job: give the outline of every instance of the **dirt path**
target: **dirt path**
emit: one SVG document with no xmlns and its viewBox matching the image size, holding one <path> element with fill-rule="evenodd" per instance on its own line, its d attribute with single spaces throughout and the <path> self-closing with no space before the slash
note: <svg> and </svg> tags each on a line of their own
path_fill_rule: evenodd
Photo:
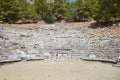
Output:
<svg viewBox="0 0 120 80">
<path fill-rule="evenodd" d="M 120 68 L 114 67 L 113 68 L 111 64 L 107 64 L 98 62 L 94 62 L 78 61 L 61 62 L 47 61 L 34 61 L 36 62 L 19 63 L 9 64 L 3 65 L 0 69 L 0 80 L 119 80 L 120 78 Z"/>
</svg>

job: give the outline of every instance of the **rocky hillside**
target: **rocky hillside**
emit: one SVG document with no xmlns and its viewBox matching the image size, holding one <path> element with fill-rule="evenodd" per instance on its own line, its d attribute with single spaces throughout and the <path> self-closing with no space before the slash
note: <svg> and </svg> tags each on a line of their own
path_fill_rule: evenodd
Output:
<svg viewBox="0 0 120 80">
<path fill-rule="evenodd" d="M 20 58 L 21 53 L 23 52 L 26 54 L 33 54 L 37 57 L 39 57 L 46 54 L 48 55 L 49 53 L 49 58 L 54 59 L 55 59 L 56 55 L 60 53 L 62 54 L 66 53 L 70 55 L 75 59 L 77 59 L 81 56 L 87 56 L 90 54 L 95 55 L 99 57 L 106 57 L 111 58 L 118 57 L 120 54 L 120 27 L 118 26 L 114 26 L 109 28 L 103 27 L 105 28 L 95 28 L 97 29 L 88 28 L 91 26 L 90 23 L 86 22 L 82 23 L 67 23 L 43 24 L 19 24 L 14 24 L 10 25 L 4 24 L 0 24 L 0 60 L 13 59 L 16 57 L 12 55 L 17 55 L 17 58 Z"/>
</svg>

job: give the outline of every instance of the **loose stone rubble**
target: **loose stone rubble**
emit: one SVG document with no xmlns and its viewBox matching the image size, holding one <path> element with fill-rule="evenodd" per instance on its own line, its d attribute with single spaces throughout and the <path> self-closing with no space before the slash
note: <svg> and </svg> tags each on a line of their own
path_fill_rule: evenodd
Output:
<svg viewBox="0 0 120 80">
<path fill-rule="evenodd" d="M 35 29 L 25 30 L 19 30 L 11 28 L 4 27 L 0 26 L 0 61 L 7 60 L 15 60 L 25 58 L 30 60 L 31 59 L 47 59 L 59 61 L 60 60 L 79 60 L 84 57 L 86 57 L 90 55 L 94 55 L 97 57 L 105 57 L 114 59 L 115 58 L 119 56 L 120 56 L 120 34 L 114 31 L 110 30 L 109 29 L 108 33 L 105 33 L 105 30 L 99 29 L 86 29 L 88 28 L 90 24 L 86 23 L 87 24 L 77 25 L 73 25 L 59 24 L 61 25 L 56 24 L 52 24 L 48 25 L 49 24 L 45 24 L 39 25 L 41 24 L 35 24 Z"/>
</svg>

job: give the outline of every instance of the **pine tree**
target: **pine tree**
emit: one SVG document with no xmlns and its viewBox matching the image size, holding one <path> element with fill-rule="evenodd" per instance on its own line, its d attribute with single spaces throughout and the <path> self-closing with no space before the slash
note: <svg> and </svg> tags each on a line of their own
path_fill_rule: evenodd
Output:
<svg viewBox="0 0 120 80">
<path fill-rule="evenodd" d="M 18 15 L 20 19 L 24 21 L 25 20 L 29 20 L 29 19 L 33 20 L 37 19 L 38 15 L 37 17 L 37 14 L 35 10 L 35 6 L 32 4 L 31 4 L 25 0 L 18 0 L 17 3 L 19 11 Z"/>
<path fill-rule="evenodd" d="M 88 20 L 92 19 L 92 14 L 93 16 L 92 12 L 92 8 L 96 1 L 97 0 L 77 0 L 76 2 L 76 6 L 75 11 L 76 9 L 75 14 L 75 21 Z"/>
<path fill-rule="evenodd" d="M 59 21 L 63 19 L 66 19 L 67 8 L 67 4 L 66 0 L 54 0 L 54 14 L 57 20 Z"/>
<path fill-rule="evenodd" d="M 75 12 L 75 16 L 74 20 L 76 21 L 80 21 L 83 17 L 83 13 L 84 13 L 82 9 L 83 9 L 83 2 L 82 1 L 84 0 L 76 0 L 76 5 L 75 9 L 76 7 Z"/>
<path fill-rule="evenodd" d="M 76 7 L 75 2 L 68 2 L 67 5 L 67 14 L 66 14 L 68 22 L 69 21 L 74 21 L 74 19 L 76 15 L 75 16 L 75 11 Z"/>
<path fill-rule="evenodd" d="M 115 20 L 120 17 L 119 15 L 120 13 L 120 5 L 119 7 L 120 1 L 118 0 L 101 0 L 97 1 L 93 8 L 93 18 L 97 21 L 106 21 Z"/>
<path fill-rule="evenodd" d="M 46 0 L 35 0 L 35 4 L 37 15 L 38 13 L 39 19 L 45 20 L 44 19 L 46 15 L 47 9 L 47 5 Z"/>
<path fill-rule="evenodd" d="M 45 18 L 44 17 L 45 22 L 50 23 L 54 23 L 55 21 L 55 17 L 53 11 L 54 7 L 53 9 L 53 3 L 48 3 L 47 6 L 48 4 L 47 9 L 47 10 Z"/>
<path fill-rule="evenodd" d="M 83 5 L 83 9 L 81 10 L 85 13 L 83 13 L 83 18 L 87 20 L 91 20 L 92 18 L 92 14 L 93 16 L 92 12 L 92 8 L 93 6 L 96 2 L 96 0 L 84 0 Z"/>
<path fill-rule="evenodd" d="M 19 10 L 17 7 L 16 2 L 17 4 L 16 0 L 0 0 L 0 19 L 5 22 L 12 23 L 18 20 L 19 20 L 18 14 Z"/>
</svg>

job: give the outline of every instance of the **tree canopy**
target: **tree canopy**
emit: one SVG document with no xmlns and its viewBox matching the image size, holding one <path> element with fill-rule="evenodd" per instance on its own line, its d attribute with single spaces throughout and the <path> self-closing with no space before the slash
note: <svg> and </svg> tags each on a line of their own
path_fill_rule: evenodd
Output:
<svg viewBox="0 0 120 80">
<path fill-rule="evenodd" d="M 26 1 L 28 0 L 0 0 L 0 20 L 4 22 L 11 23 L 15 22 L 19 20 L 23 20 L 21 21 L 28 20 L 43 20 L 47 22 L 48 23 L 52 23 L 56 21 L 64 20 L 69 21 L 81 21 L 88 20 L 105 21 L 112 21 L 119 20 L 120 18 L 120 0 L 77 0 L 73 2 L 69 2 L 66 0 L 54 0 L 54 3 L 46 3 L 46 0 L 35 0 L 34 5 Z"/>
</svg>

